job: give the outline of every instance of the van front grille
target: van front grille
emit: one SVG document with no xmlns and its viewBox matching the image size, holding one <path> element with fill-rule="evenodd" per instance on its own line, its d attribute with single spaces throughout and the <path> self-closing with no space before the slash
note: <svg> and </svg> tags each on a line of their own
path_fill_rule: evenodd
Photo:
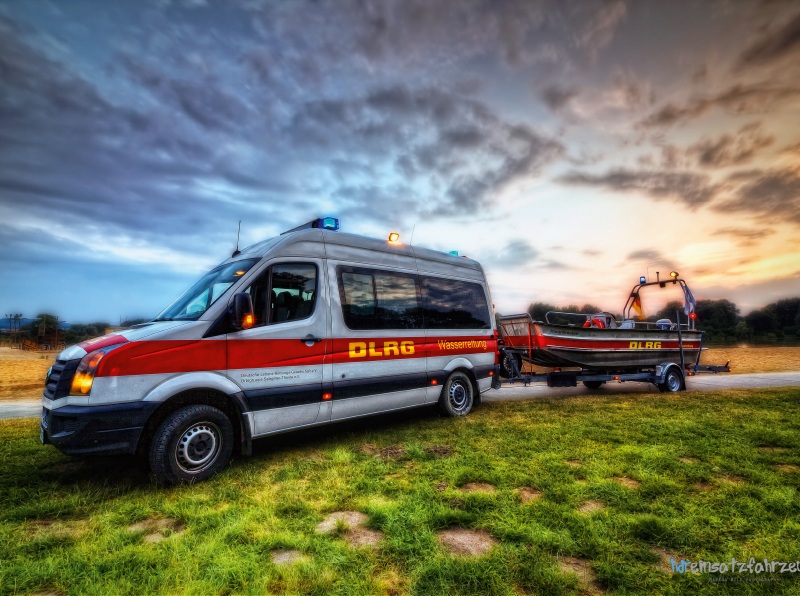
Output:
<svg viewBox="0 0 800 596">
<path fill-rule="evenodd" d="M 58 360 L 52 367 L 46 379 L 46 384 L 44 392 L 44 397 L 53 400 L 66 397 L 69 393 L 74 375 L 80 361 L 80 359 L 70 360 L 71 361 Z"/>
</svg>

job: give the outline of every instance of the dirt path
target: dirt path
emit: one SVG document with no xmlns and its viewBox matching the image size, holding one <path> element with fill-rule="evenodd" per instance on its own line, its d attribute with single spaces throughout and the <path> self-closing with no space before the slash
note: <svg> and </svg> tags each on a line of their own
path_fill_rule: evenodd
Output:
<svg viewBox="0 0 800 596">
<path fill-rule="evenodd" d="M 42 353 L 6 348 L 0 348 L 0 402 L 14 400 L 40 398 L 44 387 L 44 380 L 48 370 L 55 361 L 57 353 L 53 352 Z"/>
</svg>

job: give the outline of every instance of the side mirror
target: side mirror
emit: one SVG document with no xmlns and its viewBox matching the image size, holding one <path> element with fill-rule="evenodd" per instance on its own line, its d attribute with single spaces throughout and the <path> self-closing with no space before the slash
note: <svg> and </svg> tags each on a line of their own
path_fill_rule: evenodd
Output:
<svg viewBox="0 0 800 596">
<path fill-rule="evenodd" d="M 232 327 L 237 330 L 250 329 L 254 323 L 253 307 L 251 297 L 248 293 L 241 292 L 234 295 L 232 302 L 229 308 L 230 320 Z"/>
</svg>

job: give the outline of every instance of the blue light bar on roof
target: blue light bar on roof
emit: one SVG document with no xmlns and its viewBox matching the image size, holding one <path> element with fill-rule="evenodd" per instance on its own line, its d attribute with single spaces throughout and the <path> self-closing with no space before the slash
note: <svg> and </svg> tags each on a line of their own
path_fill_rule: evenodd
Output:
<svg viewBox="0 0 800 596">
<path fill-rule="evenodd" d="M 340 227 L 339 219 L 331 217 L 327 217 L 318 219 L 315 227 L 329 230 L 334 231 L 338 231 Z"/>
<path fill-rule="evenodd" d="M 328 217 L 323 218 L 319 218 L 282 233 L 281 235 L 290 233 L 306 229 L 324 229 L 332 231 L 338 231 L 340 227 L 340 223 L 338 218 Z"/>
<path fill-rule="evenodd" d="M 458 251 L 449 251 L 449 253 L 447 254 L 454 256 L 459 256 Z"/>
<path fill-rule="evenodd" d="M 640 279 L 640 283 L 642 284 L 646 283 L 646 278 L 643 276 L 641 276 Z"/>
</svg>

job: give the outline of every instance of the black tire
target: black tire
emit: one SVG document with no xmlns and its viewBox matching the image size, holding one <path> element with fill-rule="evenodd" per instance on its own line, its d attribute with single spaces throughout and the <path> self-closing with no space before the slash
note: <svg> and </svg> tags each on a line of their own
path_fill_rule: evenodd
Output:
<svg viewBox="0 0 800 596">
<path fill-rule="evenodd" d="M 234 429 L 228 417 L 219 409 L 206 405 L 193 405 L 178 410 L 168 415 L 154 434 L 149 451 L 149 461 L 151 470 L 158 482 L 171 485 L 187 482 L 199 482 L 205 480 L 219 472 L 230 460 L 234 443 Z"/>
<path fill-rule="evenodd" d="M 449 417 L 458 417 L 467 415 L 471 410 L 474 403 L 474 388 L 470 379 L 466 374 L 459 372 L 453 372 L 447 379 L 443 387 L 439 402 L 439 407 L 443 414 Z"/>
<path fill-rule="evenodd" d="M 683 390 L 683 379 L 679 371 L 676 367 L 671 367 L 666 374 L 664 383 L 660 384 L 658 387 L 663 392 L 677 392 Z"/>
<path fill-rule="evenodd" d="M 604 381 L 583 381 L 583 384 L 589 389 L 599 389 L 604 383 Z"/>
<path fill-rule="evenodd" d="M 511 352 L 501 351 L 500 358 L 500 373 L 503 378 L 512 378 L 511 360 L 516 360 L 517 367 L 521 375 L 522 361 L 521 356 Z"/>
</svg>

